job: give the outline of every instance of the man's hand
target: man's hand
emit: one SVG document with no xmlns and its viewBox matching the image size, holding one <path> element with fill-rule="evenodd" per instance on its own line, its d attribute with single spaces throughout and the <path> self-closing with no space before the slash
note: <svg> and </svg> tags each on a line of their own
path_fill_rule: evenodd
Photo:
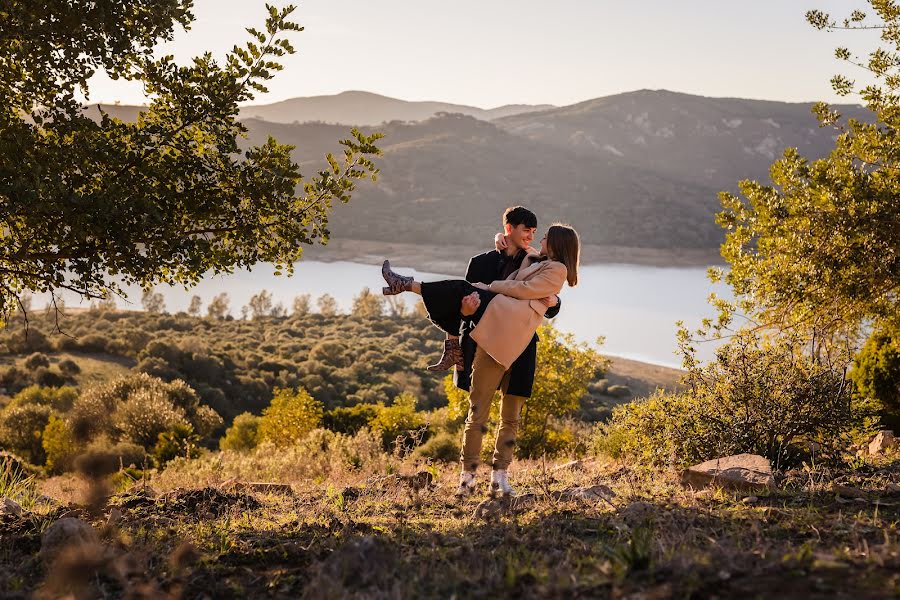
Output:
<svg viewBox="0 0 900 600">
<path fill-rule="evenodd" d="M 558 297 L 555 295 L 551 296 L 537 299 L 548 308 L 552 308 L 558 304 Z"/>
<path fill-rule="evenodd" d="M 506 250 L 509 244 L 506 235 L 501 232 L 495 235 L 495 246 L 496 250 L 501 252 Z"/>
<path fill-rule="evenodd" d="M 481 302 L 480 296 L 477 292 L 473 292 L 462 299 L 460 312 L 464 316 L 470 316 L 474 314 L 479 307 Z"/>
</svg>

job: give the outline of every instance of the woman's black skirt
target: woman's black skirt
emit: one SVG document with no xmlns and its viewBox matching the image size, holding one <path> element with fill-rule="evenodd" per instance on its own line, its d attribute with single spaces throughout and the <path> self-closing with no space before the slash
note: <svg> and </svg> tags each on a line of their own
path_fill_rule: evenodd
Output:
<svg viewBox="0 0 900 600">
<path fill-rule="evenodd" d="M 476 288 L 466 280 L 446 280 L 421 284 L 422 298 L 430 319 L 433 324 L 450 335 L 459 336 L 463 319 L 477 323 L 486 310 L 488 304 L 497 294 L 493 292 Z M 460 312 L 462 298 L 476 291 L 481 299 L 481 304 L 474 315 L 467 317 L 463 317 Z"/>
</svg>

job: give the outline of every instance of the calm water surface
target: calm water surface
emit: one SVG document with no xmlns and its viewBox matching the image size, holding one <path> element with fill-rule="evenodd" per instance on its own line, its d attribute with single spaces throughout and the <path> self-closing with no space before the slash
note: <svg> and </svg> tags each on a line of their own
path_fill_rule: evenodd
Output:
<svg viewBox="0 0 900 600">
<path fill-rule="evenodd" d="M 573 333 L 578 340 L 591 342 L 604 335 L 603 353 L 669 366 L 680 366 L 680 359 L 675 354 L 675 322 L 680 319 L 696 328 L 702 318 L 713 316 L 713 310 L 705 301 L 712 290 L 727 296 L 724 286 L 714 287 L 707 281 L 704 268 L 661 268 L 627 265 L 598 265 L 581 267 L 578 287 L 565 287 L 561 295 L 563 307 L 555 322 L 559 329 Z M 179 287 L 159 286 L 156 290 L 164 294 L 168 312 L 186 310 L 192 296 L 199 295 L 204 300 L 203 313 L 207 302 L 216 294 L 227 292 L 230 296 L 231 313 L 237 317 L 252 295 L 264 289 L 271 292 L 275 300 L 290 308 L 293 298 L 299 294 L 310 293 L 315 311 L 315 298 L 326 293 L 335 297 L 344 311 L 349 310 L 353 298 L 365 286 L 379 294 L 383 283 L 379 267 L 348 262 L 299 262 L 292 277 L 275 276 L 272 266 L 264 265 L 227 276 L 206 278 L 197 287 L 187 291 Z M 419 272 L 401 267 L 398 271 L 428 282 L 452 276 Z M 118 301 L 123 308 L 140 308 L 140 289 L 130 288 L 129 303 Z M 66 301 L 68 306 L 80 306 L 75 296 L 67 296 Z M 35 306 L 42 306 L 47 297 L 36 295 Z M 407 304 L 411 307 L 417 298 L 405 293 Z M 704 347 L 702 354 L 708 358 L 713 349 Z"/>
</svg>

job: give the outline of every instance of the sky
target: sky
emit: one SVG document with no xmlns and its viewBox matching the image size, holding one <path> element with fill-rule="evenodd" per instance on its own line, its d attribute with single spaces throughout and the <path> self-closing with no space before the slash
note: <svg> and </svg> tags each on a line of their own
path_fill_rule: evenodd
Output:
<svg viewBox="0 0 900 600">
<path fill-rule="evenodd" d="M 284 59 L 285 69 L 267 84 L 271 92 L 257 97 L 253 103 L 268 103 L 295 97 L 363 90 L 407 100 L 435 100 L 489 108 L 514 103 L 566 105 L 593 98 L 641 89 L 663 89 L 700 95 L 803 102 L 817 100 L 836 101 L 828 80 L 836 73 L 856 74 L 832 57 L 838 44 L 865 51 L 873 37 L 857 32 L 818 32 L 805 22 L 805 11 L 815 8 L 843 17 L 866 3 L 861 0 L 566 0 L 545 1 L 529 0 L 307 0 L 300 2 L 292 18 L 306 29 L 289 37 L 299 53 Z M 253 0 L 195 0 L 196 20 L 189 31 L 178 30 L 174 41 L 158 49 L 185 63 L 193 56 L 210 50 L 217 58 L 248 39 L 244 27 L 262 27 L 266 13 L 264 2 Z M 112 81 L 98 74 L 91 82 L 90 102 L 145 103 L 140 86 Z"/>
</svg>

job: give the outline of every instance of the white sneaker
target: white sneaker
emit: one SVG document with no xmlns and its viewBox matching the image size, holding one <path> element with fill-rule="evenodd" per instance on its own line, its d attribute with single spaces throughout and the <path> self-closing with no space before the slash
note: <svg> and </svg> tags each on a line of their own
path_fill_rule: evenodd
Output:
<svg viewBox="0 0 900 600">
<path fill-rule="evenodd" d="M 476 485 L 475 472 L 463 471 L 460 475 L 459 484 L 455 493 L 456 496 L 461 497 L 466 497 L 474 493 Z"/>
<path fill-rule="evenodd" d="M 509 483 L 507 470 L 493 470 L 491 477 L 491 487 L 492 491 L 499 492 L 504 495 L 513 496 L 515 495 L 515 491 Z"/>
</svg>

